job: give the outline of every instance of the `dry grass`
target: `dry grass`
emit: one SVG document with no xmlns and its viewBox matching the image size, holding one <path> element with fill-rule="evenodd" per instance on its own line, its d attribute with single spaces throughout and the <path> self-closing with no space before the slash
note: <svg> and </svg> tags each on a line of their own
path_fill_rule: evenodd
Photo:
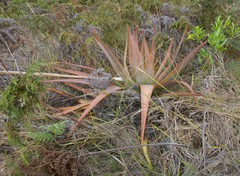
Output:
<svg viewBox="0 0 240 176">
<path fill-rule="evenodd" d="M 103 112 L 96 108 L 96 112 L 102 113 L 102 115 L 92 114 L 82 122 L 88 125 L 89 129 L 80 126 L 73 132 L 71 141 L 60 144 L 63 150 L 69 150 L 76 151 L 83 168 L 79 172 L 80 175 L 89 175 L 90 173 L 94 175 L 197 175 L 238 175 L 240 170 L 239 165 L 240 152 L 239 149 L 239 112 L 238 103 L 240 98 L 237 84 L 233 83 L 223 70 L 215 69 L 212 76 L 206 76 L 198 83 L 199 91 L 207 97 L 200 97 L 198 104 L 191 98 L 153 98 L 153 104 L 148 116 L 149 120 L 146 129 L 146 137 L 148 137 L 150 144 L 164 142 L 172 142 L 186 145 L 186 147 L 172 145 L 148 147 L 148 153 L 154 169 L 151 170 L 144 158 L 140 148 L 122 150 L 98 154 L 89 156 L 83 155 L 86 151 L 92 152 L 129 146 L 138 145 L 139 143 L 138 135 L 140 127 L 140 109 L 137 97 L 129 102 L 126 99 L 122 107 L 117 106 L 118 110 L 118 116 L 115 109 L 105 106 L 106 101 L 99 105 L 107 109 Z M 127 109 L 132 105 L 133 112 Z M 128 113 L 120 112 L 125 109 Z"/>
</svg>

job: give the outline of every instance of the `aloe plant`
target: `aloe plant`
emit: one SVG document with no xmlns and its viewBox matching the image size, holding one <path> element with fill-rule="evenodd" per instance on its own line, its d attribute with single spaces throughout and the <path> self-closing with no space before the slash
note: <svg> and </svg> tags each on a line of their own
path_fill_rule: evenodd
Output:
<svg viewBox="0 0 240 176">
<path fill-rule="evenodd" d="M 175 83 L 181 84 L 190 90 L 191 93 L 184 92 L 176 93 L 168 93 L 180 96 L 194 96 L 197 101 L 196 96 L 202 95 L 195 93 L 189 84 L 183 81 L 177 80 L 176 75 L 179 75 L 186 67 L 191 60 L 197 53 L 206 43 L 206 41 L 200 45 L 190 53 L 176 66 L 173 64 L 176 59 L 182 43 L 184 39 L 187 28 L 187 24 L 184 33 L 178 46 L 175 52 L 171 56 L 171 49 L 173 44 L 174 36 L 172 39 L 164 59 L 160 64 L 155 58 L 156 45 L 155 38 L 155 31 L 153 36 L 152 43 L 149 47 L 142 31 L 143 39 L 140 49 L 139 47 L 138 30 L 133 31 L 133 36 L 127 24 L 127 33 L 125 51 L 123 61 L 124 61 L 124 65 L 121 64 L 119 60 L 104 43 L 100 40 L 95 31 L 91 32 L 92 36 L 96 42 L 103 51 L 107 57 L 115 71 L 123 80 L 125 84 L 125 87 L 130 87 L 136 85 L 140 85 L 141 101 L 141 145 L 144 141 L 144 134 L 149 104 L 149 101 L 152 95 L 153 90 L 158 87 L 164 88 Z M 90 110 L 95 106 L 104 98 L 108 95 L 118 90 L 122 89 L 124 88 L 113 84 L 116 82 L 112 82 L 104 91 L 97 95 L 95 97 L 93 100 L 81 103 L 81 104 L 74 107 L 70 107 L 61 113 L 64 114 L 83 106 L 87 106 L 87 107 L 79 118 L 72 130 L 73 131 L 81 120 L 85 117 Z M 70 83 L 69 85 L 79 90 L 84 90 L 76 85 L 70 84 L 73 83 L 90 84 L 89 80 L 83 79 L 62 79 L 60 80 L 50 80 L 44 82 L 61 82 Z M 87 76 L 90 74 L 54 67 L 56 69 L 80 76 Z M 128 69 L 127 62 L 128 59 L 128 64 L 130 69 Z M 84 67 L 88 69 L 92 69 L 93 68 Z"/>
<path fill-rule="evenodd" d="M 184 96 L 190 95 L 195 96 L 200 95 L 195 93 L 189 84 L 183 81 L 177 81 L 175 77 L 183 71 L 191 60 L 197 53 L 206 43 L 206 41 L 199 46 L 190 53 L 176 66 L 173 65 L 179 51 L 185 35 L 187 29 L 187 25 L 186 25 L 184 33 L 178 46 L 175 52 L 171 58 L 171 50 L 174 38 L 173 36 L 165 57 L 161 64 L 158 64 L 158 61 L 155 60 L 155 52 L 156 48 L 155 37 L 155 31 L 154 33 L 151 46 L 148 48 L 147 42 L 143 33 L 143 40 L 140 48 L 139 49 L 138 30 L 133 31 L 133 36 L 127 24 L 127 36 L 125 49 L 124 60 L 124 67 L 106 45 L 100 40 L 95 31 L 93 31 L 92 36 L 103 51 L 112 65 L 117 74 L 121 76 L 124 81 L 126 86 L 129 87 L 135 85 L 140 85 L 141 95 L 141 144 L 143 144 L 144 134 L 147 115 L 149 104 L 149 100 L 151 97 L 154 88 L 161 86 L 162 87 L 168 86 L 177 83 L 181 84 L 188 88 L 192 92 L 190 93 L 183 92 L 179 93 L 174 93 L 175 95 Z M 127 57 L 129 60 L 130 70 L 128 70 L 127 63 Z"/>
</svg>

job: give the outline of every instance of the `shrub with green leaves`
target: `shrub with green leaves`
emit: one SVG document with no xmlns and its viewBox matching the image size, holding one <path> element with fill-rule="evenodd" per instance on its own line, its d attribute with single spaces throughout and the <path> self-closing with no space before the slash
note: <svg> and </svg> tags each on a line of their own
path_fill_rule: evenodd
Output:
<svg viewBox="0 0 240 176">
<path fill-rule="evenodd" d="M 230 40 L 236 37 L 240 34 L 240 28 L 236 26 L 232 21 L 231 23 L 231 16 L 228 17 L 225 21 L 221 19 L 221 16 L 219 16 L 216 20 L 214 24 L 212 24 L 212 29 L 211 27 L 212 32 L 207 34 L 205 34 L 205 30 L 204 30 L 198 26 L 195 27 L 193 31 L 193 33 L 188 36 L 189 39 L 196 40 L 197 43 L 201 42 L 201 40 L 207 36 L 208 38 L 208 42 L 211 47 L 208 47 L 207 50 L 206 50 L 202 48 L 198 55 L 199 61 L 201 64 L 203 59 L 204 58 L 208 57 L 210 60 L 211 62 L 212 58 L 211 53 L 210 54 L 209 50 L 213 50 L 214 53 L 217 53 L 226 50 L 227 44 Z"/>
<path fill-rule="evenodd" d="M 31 122 L 30 124 L 31 111 L 34 105 L 36 105 L 39 101 L 39 94 L 45 91 L 44 90 L 43 86 L 40 82 L 40 77 L 34 77 L 33 75 L 36 70 L 39 66 L 43 65 L 43 63 L 37 63 L 32 66 L 27 70 L 27 74 L 23 75 L 18 75 L 12 78 L 8 86 L 1 94 L 0 108 L 2 112 L 8 116 L 8 119 L 5 125 L 7 130 L 9 142 L 19 146 L 23 146 L 23 145 L 17 133 L 20 126 L 24 126 L 27 130 L 31 130 Z"/>
</svg>

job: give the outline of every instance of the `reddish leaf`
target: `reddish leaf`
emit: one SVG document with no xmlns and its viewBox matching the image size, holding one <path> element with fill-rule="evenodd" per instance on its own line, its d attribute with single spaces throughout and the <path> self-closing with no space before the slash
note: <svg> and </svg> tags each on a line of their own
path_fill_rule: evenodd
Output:
<svg viewBox="0 0 240 176">
<path fill-rule="evenodd" d="M 173 56 L 172 63 L 174 62 L 177 56 L 177 54 L 178 54 L 182 44 L 185 37 L 185 34 L 187 30 L 187 22 L 185 28 L 185 29 L 181 39 L 177 48 Z"/>
<path fill-rule="evenodd" d="M 67 110 L 73 106 L 69 106 L 71 107 L 60 107 L 54 109 L 61 110 Z M 59 113 L 61 113 L 60 111 Z"/>
<path fill-rule="evenodd" d="M 181 39 L 175 52 L 171 60 L 170 61 L 170 56 L 166 55 L 165 57 L 169 58 L 169 65 L 165 69 L 159 76 L 156 80 L 158 81 L 156 82 L 160 82 L 168 73 L 170 73 L 171 70 L 174 62 L 177 57 L 177 55 L 180 49 L 182 44 L 185 37 L 185 34 L 187 30 L 187 24 L 186 24 L 184 32 Z M 163 67 L 164 66 L 166 62 L 165 61 L 163 66 L 163 62 L 161 65 L 159 69 L 159 71 L 162 71 Z M 174 35 L 172 40 L 173 42 L 174 37 Z M 171 47 L 171 44 L 170 45 Z"/>
<path fill-rule="evenodd" d="M 62 139 L 57 141 L 51 144 L 61 143 L 60 142 L 70 141 L 72 139 L 70 138 L 64 138 L 66 139 Z"/>
<path fill-rule="evenodd" d="M 142 42 L 144 46 L 145 55 L 144 56 L 144 64 L 143 62 L 144 69 L 146 72 L 148 76 L 153 77 L 154 77 L 154 70 L 153 66 L 154 62 L 153 60 L 154 56 L 154 52 L 152 53 L 149 52 L 149 50 L 146 39 L 143 33 L 143 42 Z M 152 79 L 148 78 L 147 82 L 145 82 L 145 84 L 149 84 L 150 85 L 154 84 L 154 81 Z M 151 40 L 155 40 L 154 38 Z"/>
<path fill-rule="evenodd" d="M 71 83 L 68 83 L 66 84 L 78 90 L 80 90 L 80 91 L 93 97 L 96 97 L 97 95 L 89 90 L 87 89 L 85 89 L 81 87 Z"/>
<path fill-rule="evenodd" d="M 186 68 L 188 63 L 192 60 L 197 53 L 207 42 L 206 40 L 205 42 L 200 45 L 185 57 L 171 72 L 162 80 L 163 82 L 173 79 L 173 77 L 177 74 L 179 74 L 182 70 Z"/>
<path fill-rule="evenodd" d="M 127 55 L 128 47 L 128 36 L 126 36 L 126 43 L 125 48 L 123 62 L 124 60 L 124 68 L 126 71 L 128 75 L 130 75 L 128 71 L 127 60 L 128 53 Z"/>
<path fill-rule="evenodd" d="M 89 105 L 92 101 L 91 99 L 90 101 L 83 103 L 82 103 L 78 105 L 69 107 L 65 110 L 62 112 L 58 112 L 60 113 L 54 114 L 57 116 L 69 113 L 82 107 Z"/>
<path fill-rule="evenodd" d="M 156 45 L 156 41 L 155 37 L 156 39 L 155 35 L 156 37 L 155 32 L 155 24 L 154 26 L 154 31 L 152 41 L 151 47 L 151 51 L 150 51 L 153 55 L 153 57 L 154 57 L 155 51 Z M 154 62 L 154 58 L 153 58 L 152 58 L 152 62 Z"/>
<path fill-rule="evenodd" d="M 179 83 L 183 85 L 188 88 L 191 92 L 191 93 L 195 94 L 195 93 L 191 87 L 187 82 L 181 81 L 167 81 L 166 82 L 162 82 L 158 83 L 161 84 L 161 85 L 166 87 L 167 86 L 178 83 L 179 85 Z M 194 96 L 196 101 L 198 101 L 196 97 L 197 96 Z"/>
<path fill-rule="evenodd" d="M 57 82 L 72 83 L 78 83 L 83 84 L 90 85 L 90 81 L 86 79 L 58 79 L 54 80 L 50 80 L 40 81 L 44 83 L 49 82 Z"/>
<path fill-rule="evenodd" d="M 136 31 L 134 33 L 134 29 L 133 31 L 134 39 L 137 46 L 137 48 L 139 48 L 138 41 L 138 27 L 136 27 Z M 128 27 L 128 24 L 127 25 Z"/>
<path fill-rule="evenodd" d="M 149 104 L 150 99 L 154 88 L 154 85 L 140 85 L 141 93 L 141 144 L 143 144 L 144 136 L 145 127 L 146 123 L 147 115 Z"/>
<path fill-rule="evenodd" d="M 127 85 L 132 86 L 135 84 L 135 83 L 119 61 L 111 51 L 98 37 L 95 31 L 93 31 L 94 35 L 91 33 L 92 37 L 94 38 L 97 43 L 101 48 L 107 57 L 117 74 L 121 76 L 126 83 Z"/>
<path fill-rule="evenodd" d="M 59 94 L 63 95 L 64 96 L 72 98 L 73 96 L 65 93 L 61 91 L 51 88 L 47 87 L 44 87 L 47 89 L 58 93 Z"/>
<path fill-rule="evenodd" d="M 66 69 L 56 67 L 52 66 L 49 67 L 65 72 L 80 76 L 85 76 L 86 77 L 90 75 L 89 73 L 88 73 L 77 71 Z"/>
<path fill-rule="evenodd" d="M 127 34 L 129 38 L 128 37 L 129 53 L 129 62 L 131 70 L 131 74 L 134 78 L 134 81 L 140 84 L 146 84 L 148 77 L 147 75 L 140 72 L 138 68 L 139 68 L 145 71 L 143 65 L 144 60 L 143 59 L 140 53 L 138 46 L 135 42 L 135 40 L 134 40 L 130 30 L 127 24 L 127 28 L 128 34 Z"/>
<path fill-rule="evenodd" d="M 170 54 L 173 43 L 174 37 L 174 35 L 169 46 L 166 54 L 164 59 L 161 64 L 158 70 L 155 75 L 155 77 L 157 77 L 156 81 L 159 82 L 160 82 L 162 78 L 164 78 L 165 75 L 168 70 L 167 69 L 163 71 L 164 66 L 165 67 L 167 60 L 171 59 L 170 58 Z"/>
<path fill-rule="evenodd" d="M 72 134 L 72 132 L 83 118 L 87 115 L 90 110 L 94 107 L 103 99 L 108 95 L 111 94 L 111 93 L 121 89 L 123 88 L 116 86 L 110 86 L 112 87 L 108 87 L 104 92 L 99 94 L 89 105 L 82 114 L 79 118 L 77 123 L 75 125 L 71 131 Z"/>
</svg>

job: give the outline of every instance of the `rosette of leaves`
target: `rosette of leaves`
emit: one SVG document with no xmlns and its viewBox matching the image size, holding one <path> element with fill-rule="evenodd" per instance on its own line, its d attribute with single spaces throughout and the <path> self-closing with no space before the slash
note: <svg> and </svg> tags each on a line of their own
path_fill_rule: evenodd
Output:
<svg viewBox="0 0 240 176">
<path fill-rule="evenodd" d="M 191 60 L 197 53 L 206 43 L 206 41 L 200 45 L 190 53 L 178 64 L 174 65 L 176 59 L 185 35 L 187 29 L 187 25 L 186 25 L 184 33 L 178 46 L 176 50 L 172 56 L 171 54 L 171 50 L 174 38 L 173 37 L 168 49 L 166 55 L 164 59 L 161 64 L 154 56 L 156 51 L 155 34 L 154 32 L 151 46 L 148 47 L 147 42 L 143 33 L 143 40 L 140 48 L 139 49 L 138 31 L 133 31 L 133 36 L 127 24 L 127 35 L 125 48 L 124 61 L 124 65 L 121 64 L 118 59 L 113 54 L 110 50 L 98 37 L 95 32 L 92 33 L 93 37 L 97 43 L 101 48 L 106 55 L 111 64 L 118 75 L 121 76 L 124 81 L 126 87 L 130 87 L 136 84 L 140 86 L 141 100 L 141 144 L 143 144 L 144 134 L 147 115 L 149 103 L 153 90 L 158 87 L 166 89 L 165 87 L 176 83 L 181 84 L 190 90 L 191 93 L 182 92 L 180 93 L 169 93 L 174 95 L 183 96 L 195 96 L 196 101 L 197 100 L 196 96 L 201 94 L 196 94 L 188 83 L 183 81 L 178 81 L 176 76 L 180 74 L 186 67 Z M 127 57 L 129 62 L 127 66 Z M 130 69 L 131 70 L 127 69 L 129 64 Z"/>
<path fill-rule="evenodd" d="M 177 77 L 186 67 L 191 60 L 206 43 L 206 41 L 200 45 L 190 53 L 178 64 L 174 65 L 178 53 L 184 40 L 187 28 L 187 24 L 184 33 L 178 46 L 173 54 L 171 54 L 171 49 L 173 44 L 174 36 L 168 48 L 165 58 L 160 64 L 158 59 L 154 57 L 156 51 L 155 32 L 154 34 L 151 46 L 148 47 L 147 42 L 143 33 L 143 40 L 140 48 L 139 49 L 138 30 L 133 31 L 133 36 L 127 24 L 127 33 L 125 51 L 123 60 L 125 65 L 121 64 L 119 60 L 104 43 L 100 40 L 95 31 L 91 34 L 96 42 L 103 51 L 107 57 L 115 71 L 124 81 L 124 86 L 122 86 L 112 79 L 107 88 L 97 95 L 93 94 L 94 99 L 89 101 L 81 102 L 78 106 L 70 107 L 62 112 L 63 114 L 84 106 L 88 106 L 86 108 L 79 118 L 72 130 L 73 131 L 82 119 L 87 115 L 89 111 L 108 95 L 118 90 L 128 88 L 137 85 L 140 87 L 141 99 L 141 144 L 143 144 L 145 127 L 149 103 L 152 93 L 155 88 L 161 88 L 166 89 L 167 86 L 177 83 L 186 87 L 191 92 L 167 93 L 166 95 L 190 96 L 194 96 L 197 101 L 196 96 L 201 95 L 194 92 L 190 85 L 186 82 L 178 80 Z M 90 80 L 86 79 L 60 79 L 58 80 L 49 80 L 43 82 L 64 82 L 77 89 L 85 93 L 90 93 L 90 90 L 84 89 L 71 83 L 78 83 L 88 85 L 90 85 Z M 54 68 L 62 71 L 80 76 L 89 76 L 90 74 L 83 72 L 76 71 L 53 67 Z M 93 70 L 92 68 L 71 64 L 67 65 L 71 65 Z"/>
</svg>

